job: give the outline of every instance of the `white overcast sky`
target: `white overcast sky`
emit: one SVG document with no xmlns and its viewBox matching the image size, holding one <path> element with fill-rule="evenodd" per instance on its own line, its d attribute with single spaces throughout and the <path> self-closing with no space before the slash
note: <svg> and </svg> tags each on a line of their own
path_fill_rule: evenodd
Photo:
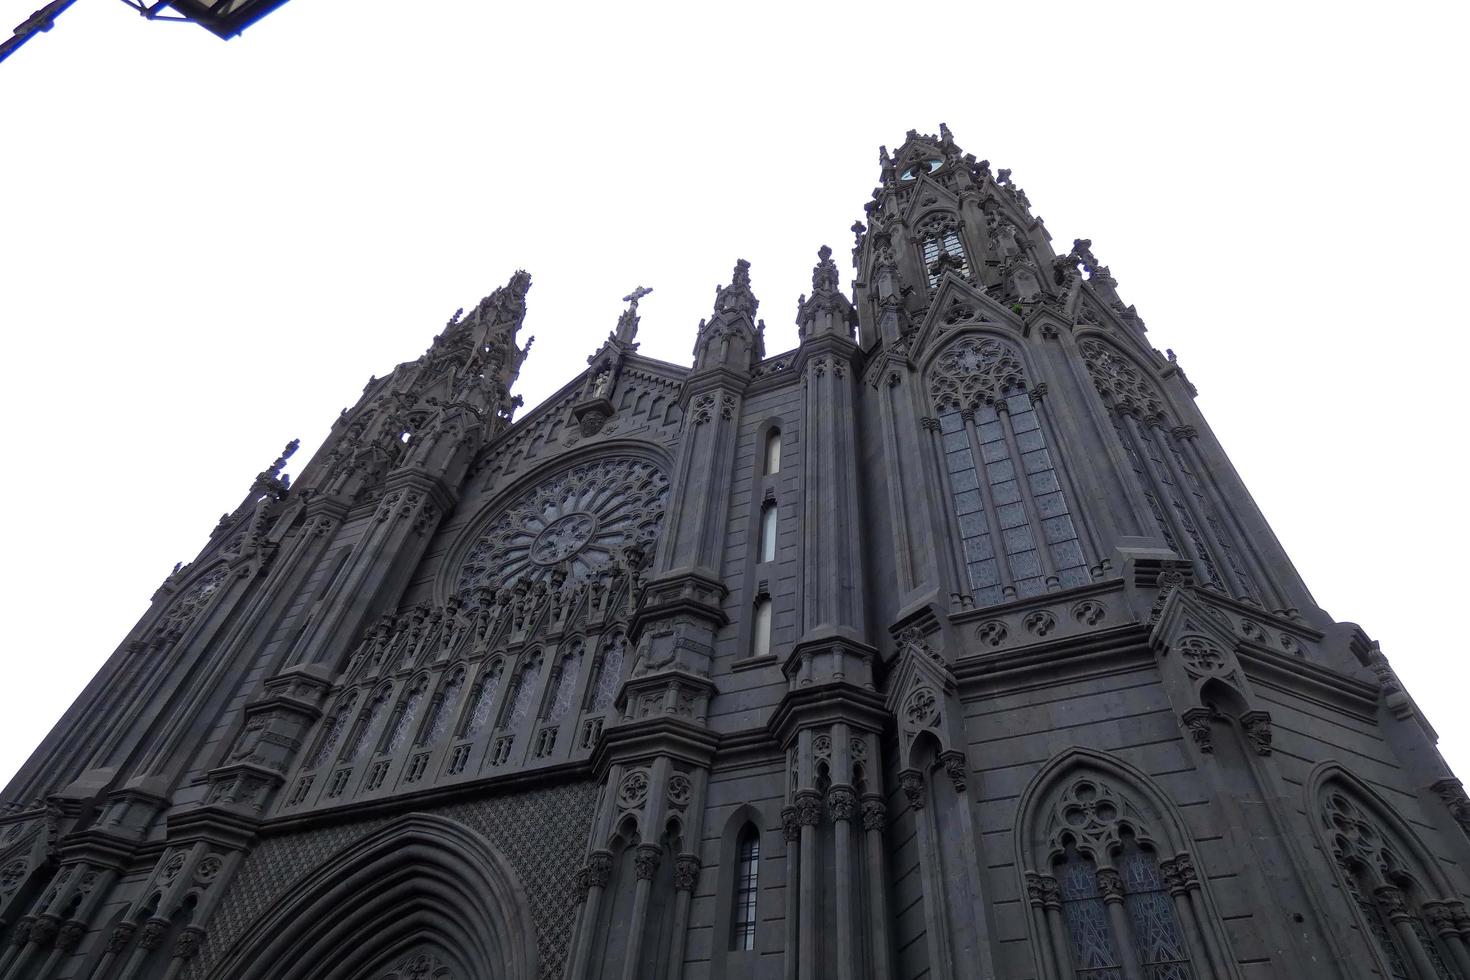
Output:
<svg viewBox="0 0 1470 980">
<path fill-rule="evenodd" d="M 1464 607 L 1467 314 L 1465 310 L 1467 4 L 1251 3 L 1129 5 L 1120 3 L 605 4 L 293 0 L 229 43 L 193 26 L 144 22 L 116 0 L 82 0 L 0 68 L 0 402 L 10 442 L 1 488 L 6 527 L 0 574 L 0 783 L 5 782 L 131 627 L 175 562 L 190 559 L 289 438 L 302 438 L 301 465 L 369 377 L 419 355 L 457 306 L 469 307 L 521 266 L 534 275 L 526 327 L 538 337 L 519 389 L 533 406 L 586 364 L 635 284 L 656 288 L 643 303 L 643 353 L 686 364 L 697 324 L 738 256 L 750 260 L 772 353 L 795 345 L 794 308 L 823 242 L 844 259 L 877 174 L 877 147 L 948 122 L 962 148 L 1013 171 L 1062 249 L 1086 236 L 1147 322 L 1154 345 L 1176 350 L 1208 418 L 1322 606 L 1375 636 L 1441 735 L 1443 752 L 1470 779 Z M 0 29 L 20 23 L 42 0 L 0 0 Z"/>
</svg>

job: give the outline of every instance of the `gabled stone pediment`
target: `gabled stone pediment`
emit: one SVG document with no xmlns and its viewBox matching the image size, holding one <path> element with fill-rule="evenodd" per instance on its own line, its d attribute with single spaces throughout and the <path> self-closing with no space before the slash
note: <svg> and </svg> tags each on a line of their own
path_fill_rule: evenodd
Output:
<svg viewBox="0 0 1470 980">
<path fill-rule="evenodd" d="M 953 273 L 946 273 L 941 279 L 932 302 L 915 336 L 910 352 L 916 362 L 922 362 L 924 355 L 939 339 L 953 330 L 980 324 L 1007 328 L 1019 334 L 1023 331 L 1020 318 L 1006 306 L 989 296 L 986 292 Z"/>
<path fill-rule="evenodd" d="M 910 196 L 903 215 L 904 221 L 911 226 L 927 212 L 936 209 L 958 212 L 960 201 L 956 194 L 928 176 L 924 174 L 917 177 L 911 186 Z"/>
</svg>

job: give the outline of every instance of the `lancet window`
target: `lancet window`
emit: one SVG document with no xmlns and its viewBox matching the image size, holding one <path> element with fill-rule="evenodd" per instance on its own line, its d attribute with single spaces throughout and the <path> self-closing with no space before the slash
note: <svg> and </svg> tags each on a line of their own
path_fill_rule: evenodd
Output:
<svg viewBox="0 0 1470 980">
<path fill-rule="evenodd" d="M 767 434 L 765 446 L 764 465 L 764 474 L 769 476 L 779 473 L 781 465 L 781 433 L 779 429 L 773 429 Z"/>
<path fill-rule="evenodd" d="M 351 741 L 342 756 L 344 762 L 353 762 L 360 756 L 379 720 L 386 709 L 389 689 L 385 687 L 377 692 L 370 703 L 364 710 L 355 730 Z"/>
<path fill-rule="evenodd" d="M 351 723 L 357 698 L 356 692 L 349 692 L 338 701 L 335 711 L 326 726 L 318 746 L 308 762 L 306 768 L 315 769 L 330 762 L 343 734 Z"/>
<path fill-rule="evenodd" d="M 738 839 L 732 913 L 730 948 L 737 951 L 753 951 L 756 931 L 760 849 L 759 832 L 755 826 L 747 824 L 742 830 Z"/>
<path fill-rule="evenodd" d="M 970 261 L 954 218 L 948 214 L 927 219 L 918 226 L 918 232 L 923 266 L 930 288 L 936 287 L 943 272 L 943 264 L 939 261 L 941 256 L 947 257 L 951 265 L 959 271 L 961 276 L 967 279 L 971 276 Z"/>
<path fill-rule="evenodd" d="M 752 609 L 752 630 L 751 657 L 756 658 L 769 656 L 771 651 L 771 639 L 773 612 L 772 600 L 769 595 L 762 595 L 757 597 Z"/>
<path fill-rule="evenodd" d="M 433 746 L 442 738 L 457 707 L 465 681 L 465 670 L 462 666 L 453 671 L 431 707 L 431 713 L 419 742 L 426 746 Z"/>
<path fill-rule="evenodd" d="M 1084 584 L 1090 581 L 1086 555 L 1063 491 L 1061 477 L 1050 453 L 1047 425 L 1039 406 L 1028 393 L 1023 369 L 1017 350 L 998 338 L 973 334 L 960 337 L 942 352 L 931 369 L 930 393 L 937 416 L 938 440 L 948 494 L 971 594 L 978 607 Z"/>
<path fill-rule="evenodd" d="M 594 712 L 605 712 L 611 708 L 622 679 L 626 639 L 622 632 L 614 632 L 604 640 L 602 654 L 592 706 Z"/>
<path fill-rule="evenodd" d="M 763 505 L 760 514 L 760 531 L 758 561 L 762 563 L 774 561 L 776 554 L 778 523 L 778 510 L 773 500 Z"/>
<path fill-rule="evenodd" d="M 546 713 L 546 720 L 555 721 L 566 715 L 573 705 L 583 647 L 581 641 L 575 641 L 573 646 L 560 662 L 551 701 Z"/>
<path fill-rule="evenodd" d="M 1435 871 L 1434 858 L 1426 853 L 1411 832 L 1382 801 L 1358 788 L 1348 778 L 1330 778 L 1322 783 L 1319 794 L 1319 819 L 1347 893 L 1389 976 L 1406 980 L 1457 980 L 1470 975 L 1470 949 L 1457 927 L 1455 909 L 1463 910 L 1453 892 Z"/>
<path fill-rule="evenodd" d="M 473 692 L 471 704 L 468 710 L 468 718 L 463 729 L 463 737 L 469 739 L 478 736 L 485 728 L 488 723 L 503 674 L 504 665 L 503 660 L 497 658 L 486 668 Z"/>
<path fill-rule="evenodd" d="M 516 729 L 527 717 L 530 713 L 540 671 L 541 659 L 539 654 L 532 654 L 518 673 L 507 719 L 504 728 Z"/>
<path fill-rule="evenodd" d="M 1244 598 L 1256 599 L 1256 589 L 1197 472 L 1199 467 L 1193 446 L 1183 434 L 1190 430 L 1172 429 L 1163 395 L 1141 367 L 1106 341 L 1091 336 L 1079 344 L 1090 377 L 1112 416 L 1113 426 L 1140 485 L 1153 518 L 1169 547 L 1193 563 L 1199 583 Z"/>
<path fill-rule="evenodd" d="M 393 753 L 404 744 L 413 728 L 425 696 L 426 681 L 421 677 L 411 687 L 399 707 L 383 747 L 383 753 Z"/>
</svg>

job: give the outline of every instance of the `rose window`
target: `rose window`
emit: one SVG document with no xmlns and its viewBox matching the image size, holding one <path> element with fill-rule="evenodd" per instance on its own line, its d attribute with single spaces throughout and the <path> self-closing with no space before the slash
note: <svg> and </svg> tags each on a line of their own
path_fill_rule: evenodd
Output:
<svg viewBox="0 0 1470 980">
<path fill-rule="evenodd" d="M 573 513 L 559 518 L 539 533 L 531 545 L 530 554 L 531 561 L 539 565 L 553 565 L 577 553 L 591 541 L 596 527 L 596 520 L 591 514 Z"/>
<path fill-rule="evenodd" d="M 458 589 L 463 592 L 482 585 L 496 587 L 522 579 L 539 580 L 561 566 L 572 579 L 588 579 L 622 558 L 623 549 L 636 544 L 650 550 L 661 526 L 669 492 L 669 479 L 660 469 L 643 459 L 616 457 L 588 462 L 550 479 L 518 498 L 490 523 L 471 546 L 460 571 Z"/>
</svg>

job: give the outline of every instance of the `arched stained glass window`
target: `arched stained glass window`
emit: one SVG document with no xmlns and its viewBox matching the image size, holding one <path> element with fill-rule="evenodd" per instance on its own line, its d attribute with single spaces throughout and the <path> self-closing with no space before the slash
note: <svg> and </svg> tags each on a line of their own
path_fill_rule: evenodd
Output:
<svg viewBox="0 0 1470 980">
<path fill-rule="evenodd" d="M 458 706 L 465 679 L 465 672 L 463 668 L 457 668 L 451 675 L 431 709 L 432 713 L 421 738 L 421 744 L 428 746 L 435 745 L 442 737 L 455 710 Z"/>
<path fill-rule="evenodd" d="M 319 745 L 307 765 L 307 769 L 315 769 L 331 761 L 333 753 L 347 727 L 351 724 L 357 699 L 357 692 L 350 692 L 340 700 Z"/>
<path fill-rule="evenodd" d="M 394 725 L 382 751 L 389 753 L 396 751 L 407 739 L 418 716 L 425 694 L 426 683 L 420 680 L 408 694 L 401 706 Z"/>
<path fill-rule="evenodd" d="M 561 662 L 555 690 L 547 715 L 547 720 L 554 721 L 566 715 L 572 706 L 581 660 L 581 647 L 579 643 L 574 652 L 564 657 Z"/>
<path fill-rule="evenodd" d="M 360 756 L 372 731 L 376 726 L 386 707 L 389 689 L 385 688 L 377 693 L 367 708 L 355 731 L 351 743 L 343 753 L 343 762 L 353 762 Z"/>
<path fill-rule="evenodd" d="M 756 929 L 760 848 L 759 832 L 753 825 L 747 824 L 742 830 L 738 839 L 732 910 L 732 922 L 730 948 L 736 951 L 749 951 L 754 949 Z"/>
<path fill-rule="evenodd" d="M 464 738 L 473 738 L 483 731 L 488 722 L 503 674 L 503 661 L 497 659 L 484 673 L 474 692 L 474 698 L 463 734 Z"/>
<path fill-rule="evenodd" d="M 530 658 L 518 674 L 506 727 L 515 728 L 531 713 L 531 707 L 539 677 L 541 661 L 539 655 Z"/>
<path fill-rule="evenodd" d="M 611 708 L 622 678 L 626 640 L 621 632 L 613 634 L 605 641 L 593 707 L 594 711 L 603 712 Z"/>
</svg>

